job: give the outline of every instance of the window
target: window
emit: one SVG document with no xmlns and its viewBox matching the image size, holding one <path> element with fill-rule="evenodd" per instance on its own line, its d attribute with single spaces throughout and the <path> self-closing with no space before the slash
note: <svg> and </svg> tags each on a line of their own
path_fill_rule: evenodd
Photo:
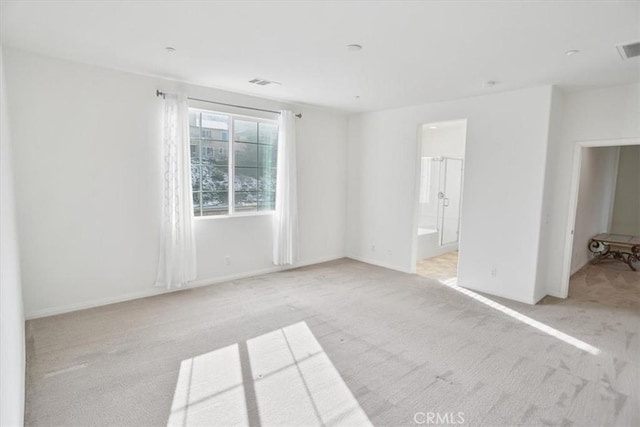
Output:
<svg viewBox="0 0 640 427">
<path fill-rule="evenodd" d="M 245 212 L 271 211 L 275 209 L 276 174 L 278 131 L 278 125 L 276 121 L 189 108 L 189 124 L 192 188 L 194 211 L 194 216 L 228 215 Z"/>
</svg>

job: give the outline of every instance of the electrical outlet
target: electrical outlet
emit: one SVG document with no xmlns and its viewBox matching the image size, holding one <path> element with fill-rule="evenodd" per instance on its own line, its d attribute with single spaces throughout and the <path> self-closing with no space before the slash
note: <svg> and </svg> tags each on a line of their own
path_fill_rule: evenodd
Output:
<svg viewBox="0 0 640 427">
<path fill-rule="evenodd" d="M 230 256 L 226 256 L 225 259 L 225 263 L 227 266 L 231 265 L 231 258 Z"/>
<path fill-rule="evenodd" d="M 497 275 L 497 269 L 494 265 L 494 267 L 492 267 L 491 271 L 491 275 L 492 277 L 496 277 Z"/>
<path fill-rule="evenodd" d="M 374 252 L 375 252 L 376 248 L 375 245 L 372 244 L 371 247 L 371 251 Z"/>
</svg>

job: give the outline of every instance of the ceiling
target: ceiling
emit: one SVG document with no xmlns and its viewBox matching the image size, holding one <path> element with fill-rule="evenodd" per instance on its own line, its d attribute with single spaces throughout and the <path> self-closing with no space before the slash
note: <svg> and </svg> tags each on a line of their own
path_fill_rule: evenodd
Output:
<svg viewBox="0 0 640 427">
<path fill-rule="evenodd" d="M 1 1 L 1 44 L 72 60 L 270 98 L 334 108 L 351 112 L 376 110 L 446 100 L 539 85 L 556 84 L 570 87 L 620 84 L 640 81 L 640 57 L 623 61 L 614 46 L 640 40 L 640 2 L 519 1 L 479 2 L 325 1 L 237 1 L 233 2 L 175 1 Z M 247 82 L 256 77 L 283 83 L 279 85 L 258 86 Z M 351 53 L 345 46 L 356 42 L 364 49 Z M 578 49 L 581 53 L 567 57 L 566 50 Z M 482 87 L 489 79 L 498 82 L 492 87 Z M 164 50 L 167 45 L 177 49 L 172 54 Z"/>
</svg>

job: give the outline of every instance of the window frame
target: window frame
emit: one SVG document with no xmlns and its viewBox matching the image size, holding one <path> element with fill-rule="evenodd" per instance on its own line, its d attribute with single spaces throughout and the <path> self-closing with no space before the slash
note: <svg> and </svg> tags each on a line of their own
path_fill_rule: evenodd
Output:
<svg viewBox="0 0 640 427">
<path fill-rule="evenodd" d="M 234 121 L 237 119 L 259 123 L 275 124 L 279 131 L 280 124 L 276 113 L 272 114 L 276 117 L 271 118 L 226 111 L 223 109 L 215 109 L 207 108 L 198 104 L 189 103 L 188 107 L 189 113 L 193 110 L 215 114 L 229 116 L 228 141 L 217 141 L 220 142 L 227 142 L 229 151 L 227 164 L 228 172 L 228 206 L 226 214 L 208 215 L 195 216 L 195 209 L 190 210 L 192 218 L 197 220 L 261 216 L 269 216 L 275 214 L 275 209 L 265 210 L 245 211 L 236 211 L 235 200 L 235 172 L 236 156 L 234 147 L 235 139 L 235 125 Z M 189 150 L 189 164 L 191 169 L 191 148 Z M 188 142 L 191 147 L 191 134 L 189 130 L 188 134 L 189 138 Z M 194 191 L 191 183 L 191 199 L 193 200 Z M 200 141 L 199 148 L 201 149 L 201 141 L 208 138 L 199 137 Z M 259 145 L 259 132 L 255 145 Z M 190 178 L 192 183 L 193 177 L 190 170 Z M 279 145 L 279 137 L 276 146 L 276 150 Z M 202 213 L 202 204 L 199 211 Z M 276 174 L 277 172 L 277 163 L 276 165 Z M 202 187 L 199 192 L 202 193 Z M 200 150 L 200 157 L 202 153 Z"/>
</svg>

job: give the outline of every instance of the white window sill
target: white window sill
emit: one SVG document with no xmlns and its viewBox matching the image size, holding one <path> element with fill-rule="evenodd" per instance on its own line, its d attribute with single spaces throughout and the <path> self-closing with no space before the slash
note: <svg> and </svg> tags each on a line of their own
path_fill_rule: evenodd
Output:
<svg viewBox="0 0 640 427">
<path fill-rule="evenodd" d="M 276 211 L 260 211 L 258 212 L 249 212 L 235 213 L 231 215 L 219 215 L 197 216 L 192 216 L 193 219 L 197 221 L 203 220 L 218 219 L 227 219 L 247 217 L 272 216 Z"/>
</svg>

